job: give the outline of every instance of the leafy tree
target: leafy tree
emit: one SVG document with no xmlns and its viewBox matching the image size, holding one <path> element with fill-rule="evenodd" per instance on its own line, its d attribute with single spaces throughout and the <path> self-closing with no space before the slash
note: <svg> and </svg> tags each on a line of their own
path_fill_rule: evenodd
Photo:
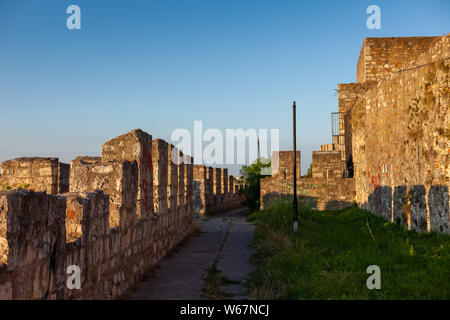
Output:
<svg viewBox="0 0 450 320">
<path fill-rule="evenodd" d="M 261 171 L 262 168 L 271 168 L 271 163 L 270 159 L 259 159 L 249 166 L 243 165 L 240 172 L 245 180 L 243 192 L 245 199 L 243 204 L 248 207 L 252 210 L 257 210 L 260 206 L 260 180 L 262 176 Z"/>
<path fill-rule="evenodd" d="M 312 178 L 312 163 L 311 163 L 307 171 L 307 174 L 303 177 L 308 178 Z"/>
</svg>

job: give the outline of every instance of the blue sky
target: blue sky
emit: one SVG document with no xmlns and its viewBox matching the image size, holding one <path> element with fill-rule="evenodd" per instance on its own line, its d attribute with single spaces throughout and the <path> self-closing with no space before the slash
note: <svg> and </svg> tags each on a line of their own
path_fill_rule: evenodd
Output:
<svg viewBox="0 0 450 320">
<path fill-rule="evenodd" d="M 291 103 L 296 99 L 298 107 L 298 133 L 297 148 L 302 151 L 302 170 L 304 174 L 311 160 L 311 151 L 331 141 L 330 113 L 337 110 L 336 84 L 356 81 L 356 64 L 364 37 L 444 35 L 450 31 L 450 1 L 344 1 L 236 0 L 80 1 L 70 0 L 40 1 L 0 0 L 0 161 L 20 156 L 57 156 L 67 163 L 76 155 L 99 155 L 101 144 L 113 137 L 135 128 L 140 128 L 169 142 L 172 131 L 178 128 L 193 129 L 193 120 L 202 120 L 204 128 L 280 128 L 280 149 L 291 149 Z M 68 30 L 66 26 L 66 9 L 71 3 L 81 7 L 81 30 Z M 381 30 L 370 30 L 366 28 L 367 8 L 371 3 L 381 7 Z"/>
</svg>

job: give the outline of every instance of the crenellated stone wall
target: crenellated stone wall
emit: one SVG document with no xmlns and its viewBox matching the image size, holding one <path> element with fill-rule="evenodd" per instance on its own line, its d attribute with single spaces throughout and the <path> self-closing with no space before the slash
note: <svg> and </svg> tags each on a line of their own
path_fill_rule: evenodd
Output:
<svg viewBox="0 0 450 320">
<path fill-rule="evenodd" d="M 110 198 L 110 210 L 109 221 L 110 227 L 115 227 L 120 225 L 120 221 L 126 218 L 130 219 L 127 211 L 136 209 L 132 206 L 137 200 L 137 183 L 138 168 L 136 160 L 132 162 L 126 161 L 119 161 L 109 162 L 103 161 L 98 158 L 86 157 L 79 157 L 71 161 L 71 177 L 70 192 L 93 192 L 97 190 L 101 190 L 108 194 Z"/>
<path fill-rule="evenodd" d="M 37 193 L 26 190 L 0 192 L 0 253 L 0 299 L 64 299 L 66 272 L 65 254 L 66 250 L 65 231 L 65 215 L 66 205 L 65 198 L 56 195 L 52 195 L 41 192 Z"/>
<path fill-rule="evenodd" d="M 272 176 L 277 175 L 289 176 L 293 176 L 293 151 L 274 151 L 272 154 L 272 161 L 271 165 L 272 169 Z M 296 162 L 297 160 L 296 169 L 296 173 L 298 179 L 301 175 L 301 165 L 300 167 L 301 159 L 301 152 L 297 150 L 296 155 Z"/>
<path fill-rule="evenodd" d="M 312 178 L 325 178 L 327 179 L 332 178 L 342 178 L 342 174 L 344 169 L 344 164 L 341 159 L 341 152 L 336 150 L 337 151 L 312 151 Z"/>
<path fill-rule="evenodd" d="M 340 151 L 319 151 L 313 153 L 313 160 L 312 164 L 313 172 L 313 178 L 308 178 L 300 177 L 300 174 L 297 175 L 297 193 L 299 202 L 302 204 L 318 210 L 335 209 L 339 209 L 347 207 L 353 204 L 355 194 L 354 179 L 349 179 L 341 178 L 342 172 L 340 156 Z M 293 191 L 293 151 L 280 151 L 278 169 L 274 167 L 272 176 L 260 179 L 260 199 L 261 209 L 267 208 L 276 200 L 281 199 L 288 200 L 292 200 L 294 192 Z M 297 166 L 300 167 L 300 151 L 297 151 Z M 272 159 L 278 155 L 274 153 Z"/>
<path fill-rule="evenodd" d="M 207 167 L 203 165 L 194 165 L 193 168 L 193 209 L 196 214 L 202 214 L 202 215 L 206 213 L 207 193 L 207 177 L 206 179 L 207 171 Z"/>
<path fill-rule="evenodd" d="M 241 207 L 242 196 L 239 192 L 239 188 L 234 184 L 235 178 L 228 174 L 228 169 L 224 168 L 217 168 L 207 167 L 203 165 L 195 165 L 193 168 L 193 191 L 194 195 L 193 200 L 194 204 L 193 206 L 195 214 L 211 214 L 225 211 Z"/>
<path fill-rule="evenodd" d="M 303 177 L 297 180 L 297 188 L 298 202 L 315 210 L 333 210 L 342 209 L 351 206 L 354 200 L 355 190 L 353 179 L 339 178 L 328 179 L 326 178 L 305 178 Z M 286 178 L 282 176 L 277 177 L 267 177 L 260 180 L 261 200 L 261 210 L 270 206 L 276 200 L 293 200 L 293 182 L 292 177 Z"/>
<path fill-rule="evenodd" d="M 169 144 L 161 139 L 155 139 L 152 143 L 153 183 L 153 190 L 154 212 L 158 215 L 167 214 L 169 209 L 168 196 L 168 177 L 169 163 L 168 158 Z"/>
<path fill-rule="evenodd" d="M 174 146 L 160 139 L 152 140 L 152 136 L 138 129 L 106 142 L 102 147 L 102 157 L 79 156 L 72 160 L 70 166 L 59 163 L 57 158 L 22 158 L 4 162 L 2 166 L 2 181 L 12 188 L 29 184 L 28 188 L 47 192 L 38 192 L 23 189 L 0 192 L 0 299 L 112 299 L 123 296 L 143 275 L 184 238 L 193 231 L 194 179 L 193 158 L 184 154 Z M 223 210 L 223 194 L 205 193 L 203 207 L 206 208 L 206 198 L 211 203 L 209 209 L 213 211 Z M 70 289 L 67 285 L 75 265 L 81 272 L 81 289 Z M 213 180 L 218 185 L 209 169 L 204 171 L 203 190 L 213 191 Z M 228 182 L 226 171 L 216 170 Z"/>
<path fill-rule="evenodd" d="M 27 188 L 36 191 L 43 191 L 52 194 L 67 192 L 69 185 L 69 165 L 59 162 L 58 158 L 23 157 L 6 161 L 1 164 L 2 174 L 0 177 L 0 185 L 2 190 L 5 190 L 21 188 Z"/>
<path fill-rule="evenodd" d="M 324 145 L 320 145 L 320 151 L 335 151 L 335 145 L 333 144 L 322 144 Z"/>
<path fill-rule="evenodd" d="M 138 129 L 117 137 L 103 144 L 102 149 L 102 161 L 115 161 L 119 160 L 126 161 L 137 161 L 138 167 L 138 176 L 137 217 L 146 219 L 152 217 L 154 211 L 153 204 L 153 177 L 152 144 L 152 136 Z"/>
</svg>

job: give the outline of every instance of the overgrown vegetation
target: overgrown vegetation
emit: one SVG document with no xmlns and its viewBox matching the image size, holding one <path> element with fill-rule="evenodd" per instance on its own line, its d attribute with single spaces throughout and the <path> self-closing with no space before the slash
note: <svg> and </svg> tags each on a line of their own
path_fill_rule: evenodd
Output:
<svg viewBox="0 0 450 320">
<path fill-rule="evenodd" d="M 226 278 L 223 277 L 221 272 L 217 268 L 217 263 L 214 263 L 212 267 L 208 271 L 207 276 L 205 280 L 205 286 L 203 290 L 203 297 L 208 300 L 226 299 L 231 297 L 230 295 L 220 290 L 220 286 L 226 283 Z"/>
<path fill-rule="evenodd" d="M 295 236 L 292 231 L 292 205 L 288 202 L 279 202 L 266 210 L 253 213 L 248 220 L 257 223 L 254 241 L 258 251 L 252 259 L 257 268 L 251 276 L 249 283 L 251 298 L 262 299 L 450 299 L 450 236 L 436 233 L 428 234 L 405 230 L 401 226 L 387 222 L 381 218 L 355 206 L 345 210 L 320 212 L 301 207 L 299 211 L 299 233 Z M 378 265 L 381 271 L 381 290 L 369 290 L 365 284 L 369 276 L 365 271 L 369 265 Z"/>
<path fill-rule="evenodd" d="M 260 206 L 260 180 L 263 176 L 260 171 L 264 168 L 269 168 L 270 171 L 271 163 L 270 159 L 257 159 L 252 165 L 248 166 L 242 166 L 240 173 L 244 177 L 245 181 L 243 192 L 245 199 L 243 205 L 247 206 L 249 209 L 254 210 L 258 209 Z"/>
<path fill-rule="evenodd" d="M 14 188 L 8 185 L 4 185 L 0 184 L 0 191 L 8 191 L 16 189 L 17 190 L 28 189 L 30 188 L 30 184 L 28 184 L 20 185 Z"/>
<path fill-rule="evenodd" d="M 448 94 L 448 76 L 449 66 L 444 63 L 444 61 L 440 61 L 429 67 L 423 78 L 424 82 L 420 90 L 417 91 L 416 96 L 411 102 L 408 109 L 408 136 L 414 141 L 420 141 L 423 137 L 424 123 L 432 121 L 435 122 L 436 118 L 430 118 L 430 112 L 435 113 L 439 113 L 440 104 L 442 100 L 447 100 Z M 449 135 L 448 128 L 437 127 L 438 134 L 443 137 L 448 139 Z M 446 78 L 445 81 L 441 78 L 444 74 Z"/>
</svg>

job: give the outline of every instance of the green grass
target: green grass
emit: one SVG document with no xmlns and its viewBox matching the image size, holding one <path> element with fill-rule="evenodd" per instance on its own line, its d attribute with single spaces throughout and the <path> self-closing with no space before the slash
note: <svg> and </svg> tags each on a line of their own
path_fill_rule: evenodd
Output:
<svg viewBox="0 0 450 320">
<path fill-rule="evenodd" d="M 292 233 L 292 204 L 285 202 L 279 202 L 267 210 L 255 212 L 249 216 L 249 220 L 257 224 L 254 241 L 256 252 L 252 259 L 257 269 L 251 274 L 248 284 L 251 298 L 258 299 L 450 299 L 450 236 L 436 233 L 419 233 L 408 231 L 397 225 L 387 222 L 381 218 L 355 207 L 339 211 L 330 211 L 320 212 L 304 208 L 299 208 L 299 234 Z M 378 265 L 381 270 L 381 290 L 369 290 L 366 285 L 367 278 L 371 275 L 365 272 L 369 265 Z"/>
</svg>

